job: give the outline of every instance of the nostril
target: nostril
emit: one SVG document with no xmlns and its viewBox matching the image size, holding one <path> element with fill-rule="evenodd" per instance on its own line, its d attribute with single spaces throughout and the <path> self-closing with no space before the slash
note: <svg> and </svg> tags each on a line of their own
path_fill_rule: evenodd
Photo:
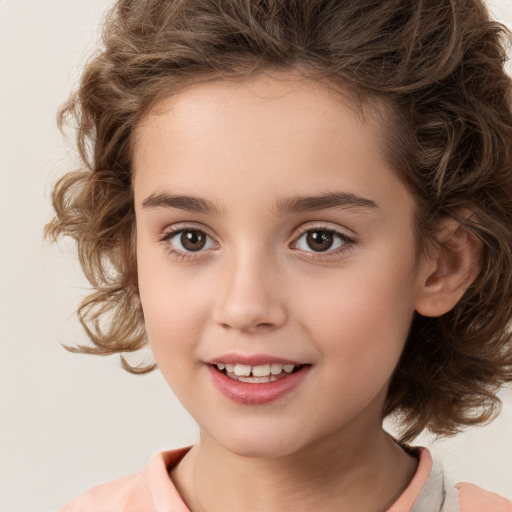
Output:
<svg viewBox="0 0 512 512">
<path fill-rule="evenodd" d="M 260 323 L 255 326 L 256 328 L 260 328 L 264 329 L 267 328 L 271 328 L 272 326 L 272 324 L 270 323 Z"/>
</svg>

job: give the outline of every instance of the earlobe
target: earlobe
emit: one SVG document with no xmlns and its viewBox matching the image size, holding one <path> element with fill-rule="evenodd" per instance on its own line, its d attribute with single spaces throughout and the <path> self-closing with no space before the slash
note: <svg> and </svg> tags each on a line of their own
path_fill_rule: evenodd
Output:
<svg viewBox="0 0 512 512">
<path fill-rule="evenodd" d="M 440 316 L 448 312 L 454 307 L 477 276 L 480 268 L 482 244 L 475 234 L 456 220 L 450 218 L 443 221 L 436 240 L 436 246 L 429 257 L 426 257 L 421 266 L 419 288 L 416 303 L 416 311 L 423 316 L 432 317 Z"/>
</svg>

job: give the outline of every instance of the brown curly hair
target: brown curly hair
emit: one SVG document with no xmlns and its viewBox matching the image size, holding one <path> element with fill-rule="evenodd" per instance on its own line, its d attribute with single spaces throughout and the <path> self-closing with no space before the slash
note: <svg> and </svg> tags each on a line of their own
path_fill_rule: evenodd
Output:
<svg viewBox="0 0 512 512">
<path fill-rule="evenodd" d="M 426 428 L 439 435 L 453 434 L 464 426 L 490 421 L 499 411 L 498 388 L 512 379 L 512 339 L 507 327 L 512 315 L 512 140 L 511 81 L 503 69 L 511 37 L 504 26 L 490 19 L 482 0 L 118 0 L 105 19 L 102 48 L 88 62 L 77 90 L 59 113 L 60 124 L 71 118 L 77 125 L 77 145 L 85 166 L 62 177 L 52 193 L 55 216 L 45 229 L 50 240 L 65 234 L 76 239 L 80 262 L 94 290 L 80 305 L 78 315 L 93 345 L 70 350 L 98 354 L 124 353 L 139 350 L 146 342 L 143 313 L 134 303 L 136 284 L 135 224 L 131 180 L 132 140 L 135 126 L 157 101 L 199 81 L 243 78 L 267 69 L 300 70 L 304 75 L 356 93 L 362 98 L 381 98 L 390 106 L 388 118 L 380 120 L 389 127 L 386 146 L 397 172 L 410 188 L 417 202 L 416 232 L 422 248 L 431 238 L 440 219 L 453 216 L 476 235 L 483 245 L 480 273 L 453 310 L 437 319 L 416 315 L 400 361 L 390 384 L 384 416 L 394 413 L 402 423 L 402 440 L 409 441 Z M 121 355 L 124 368 L 137 374 L 155 367 L 131 367 Z M 456 217 L 463 207 L 475 213 L 469 220 Z"/>
</svg>

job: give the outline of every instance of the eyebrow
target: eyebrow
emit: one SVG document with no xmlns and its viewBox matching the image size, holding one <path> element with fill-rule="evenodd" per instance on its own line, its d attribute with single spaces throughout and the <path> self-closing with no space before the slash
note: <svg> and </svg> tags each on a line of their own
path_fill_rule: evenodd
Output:
<svg viewBox="0 0 512 512">
<path fill-rule="evenodd" d="M 375 201 L 349 192 L 329 192 L 313 196 L 306 196 L 287 198 L 278 201 L 277 208 L 280 211 L 292 212 L 309 211 L 313 211 L 327 209 L 341 209 L 345 210 L 354 209 L 377 209 L 378 205 Z"/>
<path fill-rule="evenodd" d="M 282 212 L 290 212 L 313 211 L 328 209 L 359 210 L 360 209 L 377 209 L 378 205 L 375 201 L 349 192 L 329 192 L 313 196 L 303 196 L 286 198 L 282 199 L 277 202 L 277 211 Z M 215 203 L 204 198 L 194 196 L 182 195 L 175 195 L 167 193 L 155 193 L 148 196 L 142 203 L 142 207 L 150 209 L 163 207 L 170 208 L 176 208 L 194 213 L 214 215 L 219 215 L 220 210 Z"/>
<path fill-rule="evenodd" d="M 178 195 L 174 195 L 166 193 L 159 193 L 155 194 L 152 194 L 145 199 L 142 204 L 142 208 L 157 208 L 162 207 L 182 209 L 193 213 L 208 214 L 218 214 L 220 210 L 214 203 L 206 199 L 194 196 Z"/>
</svg>

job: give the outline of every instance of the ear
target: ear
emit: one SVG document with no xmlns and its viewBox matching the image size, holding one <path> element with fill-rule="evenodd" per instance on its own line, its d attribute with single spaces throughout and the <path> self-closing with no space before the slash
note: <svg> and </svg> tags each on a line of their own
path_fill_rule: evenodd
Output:
<svg viewBox="0 0 512 512">
<path fill-rule="evenodd" d="M 456 305 L 478 274 L 480 267 L 482 245 L 480 240 L 467 228 L 454 219 L 443 219 L 436 237 L 435 246 L 421 264 L 419 287 L 416 297 L 416 311 L 423 316 L 432 317 L 440 316 L 448 312 Z M 463 216 L 469 218 L 472 214 L 465 211 Z"/>
</svg>

